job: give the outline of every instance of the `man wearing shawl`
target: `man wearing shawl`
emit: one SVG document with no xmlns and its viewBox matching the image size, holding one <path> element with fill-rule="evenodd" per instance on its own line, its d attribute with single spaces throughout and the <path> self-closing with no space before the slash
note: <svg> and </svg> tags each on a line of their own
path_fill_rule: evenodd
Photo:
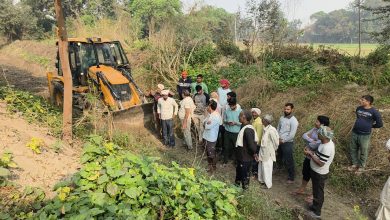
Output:
<svg viewBox="0 0 390 220">
<path fill-rule="evenodd" d="M 239 118 L 241 125 L 241 129 L 239 132 L 236 143 L 236 161 L 237 159 L 236 168 L 236 175 L 235 184 L 238 186 L 242 185 L 243 190 L 249 188 L 249 176 L 248 176 L 251 163 L 253 159 L 256 155 L 256 146 L 258 141 L 259 141 L 255 130 L 250 123 L 251 118 L 252 120 L 252 115 L 250 111 L 244 111 L 240 113 Z"/>
</svg>

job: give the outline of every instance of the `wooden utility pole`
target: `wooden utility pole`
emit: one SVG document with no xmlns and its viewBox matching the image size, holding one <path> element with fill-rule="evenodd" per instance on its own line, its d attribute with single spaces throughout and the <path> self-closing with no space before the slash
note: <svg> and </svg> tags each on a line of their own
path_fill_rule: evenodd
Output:
<svg viewBox="0 0 390 220">
<path fill-rule="evenodd" d="M 69 63 L 68 50 L 68 39 L 67 34 L 64 17 L 62 9 L 61 0 L 55 0 L 55 8 L 56 16 L 58 31 L 58 45 L 59 57 L 62 71 L 63 75 L 64 88 L 63 113 L 63 134 L 62 139 L 68 143 L 72 143 L 72 79 L 70 67 Z"/>
<path fill-rule="evenodd" d="M 361 56 L 361 0 L 358 0 L 358 38 L 359 44 L 358 55 L 359 59 Z"/>
</svg>

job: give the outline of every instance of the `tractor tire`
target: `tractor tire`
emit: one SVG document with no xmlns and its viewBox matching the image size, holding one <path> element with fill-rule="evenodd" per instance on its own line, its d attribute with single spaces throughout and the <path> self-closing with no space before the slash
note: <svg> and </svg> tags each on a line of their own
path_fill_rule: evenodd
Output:
<svg viewBox="0 0 390 220">
<path fill-rule="evenodd" d="M 62 84 L 58 83 L 53 83 L 53 91 L 51 97 L 51 103 L 55 106 L 59 107 L 63 107 L 64 93 L 64 89 Z"/>
</svg>

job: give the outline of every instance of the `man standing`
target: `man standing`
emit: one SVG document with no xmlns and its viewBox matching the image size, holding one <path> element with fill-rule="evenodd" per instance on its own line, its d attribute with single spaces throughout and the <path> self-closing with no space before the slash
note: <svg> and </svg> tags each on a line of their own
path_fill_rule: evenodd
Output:
<svg viewBox="0 0 390 220">
<path fill-rule="evenodd" d="M 196 82 L 193 82 L 191 85 L 191 91 L 196 91 L 196 86 L 199 85 L 201 86 L 204 93 L 209 94 L 208 88 L 206 84 L 203 81 L 203 76 L 202 74 L 198 74 L 196 80 Z"/>
<path fill-rule="evenodd" d="M 259 117 L 261 113 L 261 110 L 258 108 L 252 108 L 251 111 L 253 119 L 252 125 L 256 131 L 257 135 L 259 140 L 261 140 L 263 131 L 263 128 L 262 119 Z M 257 176 L 258 172 L 258 164 L 259 164 L 255 159 L 252 163 L 252 174 L 253 176 Z M 257 149 L 256 154 L 258 154 L 260 149 L 260 141 L 257 146 Z"/>
<path fill-rule="evenodd" d="M 236 149 L 236 158 L 237 162 L 236 167 L 236 173 L 235 184 L 238 186 L 242 185 L 243 190 L 249 188 L 249 182 L 250 178 L 248 177 L 250 166 L 252 162 L 256 155 L 256 147 L 258 140 L 259 142 L 256 132 L 253 127 L 250 123 L 252 116 L 251 112 L 247 111 L 242 111 L 239 115 L 239 120 L 242 125 L 238 135 L 237 140 L 235 145 Z"/>
<path fill-rule="evenodd" d="M 324 200 L 324 194 L 325 182 L 328 177 L 329 169 L 334 157 L 335 153 L 335 146 L 332 140 L 333 136 L 333 132 L 329 127 L 325 126 L 321 126 L 318 130 L 318 138 L 322 141 L 315 153 L 308 148 L 305 149 L 305 155 L 311 158 L 310 164 L 311 170 L 311 174 L 313 193 L 313 203 L 309 207 L 310 212 L 309 215 L 314 218 L 321 218 L 321 211 Z"/>
<path fill-rule="evenodd" d="M 373 97 L 369 95 L 363 95 L 360 100 L 361 106 L 357 107 L 356 112 L 356 120 L 352 132 L 352 139 L 350 147 L 350 151 L 352 162 L 352 166 L 348 168 L 349 171 L 356 172 L 357 175 L 364 171 L 369 151 L 370 140 L 372 131 L 372 128 L 381 128 L 383 125 L 382 119 L 380 114 L 372 105 L 374 101 Z"/>
<path fill-rule="evenodd" d="M 191 85 L 192 81 L 190 77 L 188 77 L 188 75 L 187 71 L 183 71 L 181 74 L 181 78 L 180 78 L 178 83 L 177 86 L 177 91 L 179 95 L 180 100 L 184 99 L 183 98 L 182 94 L 184 90 L 188 90 L 191 94 Z"/>
<path fill-rule="evenodd" d="M 271 124 L 273 120 L 273 116 L 268 114 L 264 116 L 262 121 L 264 125 L 264 132 L 261 140 L 259 144 L 260 146 L 260 151 L 257 158 L 259 162 L 258 169 L 258 178 L 259 182 L 264 184 L 268 189 L 272 187 L 272 178 L 273 164 L 276 160 L 275 151 L 277 150 L 279 143 L 279 136 L 277 130 Z"/>
<path fill-rule="evenodd" d="M 193 96 L 193 99 L 196 107 L 194 111 L 193 120 L 194 120 L 194 124 L 198 132 L 198 142 L 200 143 L 202 142 L 203 132 L 204 131 L 203 122 L 205 118 L 207 105 L 209 101 L 209 96 L 203 92 L 201 85 L 197 85 L 196 88 L 197 93 Z"/>
<path fill-rule="evenodd" d="M 204 145 L 207 153 L 208 163 L 208 172 L 214 172 L 216 169 L 216 144 L 218 136 L 218 132 L 221 119 L 219 114 L 220 113 L 216 112 L 217 106 L 217 102 L 213 100 L 211 100 L 208 106 L 207 110 L 209 114 L 205 121 L 204 120 L 204 125 L 205 129 L 203 135 Z"/>
<path fill-rule="evenodd" d="M 227 93 L 231 92 L 231 90 L 229 88 L 230 84 L 228 80 L 226 79 L 221 79 L 220 82 L 220 86 L 217 90 L 218 95 L 219 99 L 219 104 L 221 105 L 222 115 L 223 116 L 224 111 L 228 103 L 227 102 Z"/>
<path fill-rule="evenodd" d="M 288 178 L 287 183 L 290 184 L 294 182 L 295 176 L 295 167 L 293 155 L 294 138 L 298 127 L 298 123 L 297 119 L 293 115 L 294 105 L 291 103 L 286 103 L 284 109 L 284 116 L 281 117 L 277 128 L 280 138 L 278 152 L 278 158 L 279 166 L 281 166 L 284 162 L 287 167 L 288 173 Z"/>
<path fill-rule="evenodd" d="M 376 219 L 377 220 L 383 220 L 390 219 L 390 205 L 389 207 L 390 201 L 390 177 L 389 177 L 382 190 L 380 197 L 380 205 L 375 215 Z M 390 163 L 390 139 L 389 139 L 386 144 L 386 147 L 389 153 L 387 157 L 387 158 Z"/>
<path fill-rule="evenodd" d="M 241 123 L 239 120 L 239 116 L 242 110 L 241 109 L 238 105 L 236 99 L 232 97 L 229 101 L 229 107 L 227 107 L 224 115 L 223 116 L 223 122 L 225 130 L 224 135 L 223 163 L 226 165 L 229 159 L 232 159 L 234 147 L 236 144 L 238 134 L 241 128 Z"/>
<path fill-rule="evenodd" d="M 191 125 L 191 123 L 193 112 L 196 106 L 195 105 L 192 99 L 188 90 L 183 90 L 183 95 L 184 99 L 180 101 L 180 107 L 178 115 L 181 122 L 182 126 L 181 126 L 184 137 L 185 143 L 188 149 L 192 149 Z"/>
<path fill-rule="evenodd" d="M 173 116 L 178 114 L 178 106 L 174 99 L 169 97 L 168 98 L 169 92 L 168 90 L 164 90 L 161 92 L 162 96 L 158 101 L 157 111 L 161 120 L 163 137 L 164 141 L 164 145 L 171 147 L 175 147 L 175 141 L 173 129 Z"/>
</svg>

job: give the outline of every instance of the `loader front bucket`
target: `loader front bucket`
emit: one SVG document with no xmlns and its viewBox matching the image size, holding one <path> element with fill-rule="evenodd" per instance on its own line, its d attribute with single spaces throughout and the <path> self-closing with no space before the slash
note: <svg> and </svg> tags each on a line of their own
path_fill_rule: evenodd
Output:
<svg viewBox="0 0 390 220">
<path fill-rule="evenodd" d="M 113 112 L 113 128 L 115 131 L 119 131 L 128 133 L 138 131 L 136 130 L 142 128 L 153 129 L 153 103 L 144 103 L 146 104 L 138 105 L 134 106 L 126 110 L 119 111 Z"/>
</svg>

